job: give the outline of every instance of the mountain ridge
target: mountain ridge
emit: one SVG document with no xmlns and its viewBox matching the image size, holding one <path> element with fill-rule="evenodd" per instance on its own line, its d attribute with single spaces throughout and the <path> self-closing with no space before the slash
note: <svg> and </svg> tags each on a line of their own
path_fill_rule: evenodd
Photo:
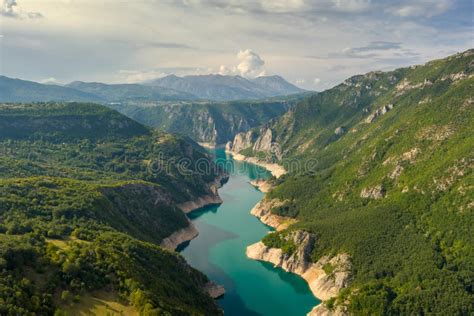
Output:
<svg viewBox="0 0 474 316">
<path fill-rule="evenodd" d="M 37 82 L 0 76 L 0 102 L 34 102 L 67 101 L 110 103 L 133 101 L 137 102 L 156 101 L 189 101 L 193 100 L 228 101 L 251 99 L 258 99 L 307 92 L 291 84 L 279 76 L 260 77 L 251 80 L 238 76 L 208 75 L 179 77 L 173 74 L 163 78 L 143 83 L 134 83 L 110 84 L 98 82 L 90 82 L 76 81 L 63 85 L 58 85 L 49 83 L 43 84 Z"/>
<path fill-rule="evenodd" d="M 148 85 L 161 86 L 191 93 L 203 99 L 208 99 L 222 101 L 253 99 L 258 99 L 306 92 L 306 90 L 299 88 L 288 82 L 280 76 L 264 76 L 253 79 L 248 79 L 238 75 L 234 76 L 226 76 L 218 74 L 211 74 L 207 75 L 194 75 L 179 77 L 175 75 L 171 75 L 145 83 Z"/>
<path fill-rule="evenodd" d="M 474 224 L 473 178 L 474 72 L 474 49 L 445 58 L 388 72 L 371 72 L 349 78 L 336 87 L 311 96 L 295 105 L 287 114 L 263 126 L 238 135 L 228 148 L 247 156 L 278 162 L 288 169 L 289 173 L 273 181 L 274 188 L 264 198 L 275 205 L 265 210 L 276 217 L 291 220 L 293 224 L 286 230 L 271 234 L 263 239 L 264 246 L 290 252 L 297 247 L 289 238 L 294 230 L 314 234 L 315 240 L 307 265 L 313 264 L 325 256 L 348 253 L 352 263 L 351 282 L 317 309 L 314 313 L 340 311 L 343 315 L 456 314 L 465 315 L 472 314 L 474 257 L 474 242 L 471 231 Z M 326 273 L 334 272 L 334 266 L 327 266 Z"/>
</svg>

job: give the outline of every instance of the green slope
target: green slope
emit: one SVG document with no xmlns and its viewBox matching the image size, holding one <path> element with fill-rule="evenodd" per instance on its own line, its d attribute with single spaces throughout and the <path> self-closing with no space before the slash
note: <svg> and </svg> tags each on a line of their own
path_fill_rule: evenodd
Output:
<svg viewBox="0 0 474 316">
<path fill-rule="evenodd" d="M 98 290 L 110 292 L 144 315 L 212 315 L 221 313 L 212 299 L 204 293 L 203 286 L 208 280 L 204 275 L 188 266 L 179 255 L 166 251 L 157 246 L 166 237 L 177 230 L 188 226 L 188 220 L 175 204 L 212 192 L 209 185 L 221 171 L 215 170 L 207 174 L 199 174 L 194 163 L 199 159 L 212 163 L 204 152 L 196 145 L 182 138 L 151 130 L 114 111 L 97 104 L 51 104 L 0 105 L 0 130 L 9 132 L 0 137 L 0 246 L 0 262 L 3 268 L 0 279 L 0 313 L 12 315 L 29 313 L 52 314 L 63 306 L 72 304 L 73 309 L 82 305 L 80 297 L 86 297 Z M 184 167 L 178 163 L 184 158 L 190 163 Z"/>
<path fill-rule="evenodd" d="M 348 305 L 349 311 L 355 314 L 374 315 L 422 315 L 426 314 L 463 315 L 473 314 L 474 254 L 474 240 L 472 230 L 474 223 L 473 163 L 474 159 L 474 110 L 474 50 L 466 52 L 420 66 L 353 77 L 342 84 L 299 103 L 295 109 L 270 126 L 273 132 L 273 140 L 281 146 L 284 165 L 293 162 L 289 175 L 278 181 L 278 186 L 267 196 L 287 201 L 286 206 L 271 210 L 274 214 L 298 218 L 298 223 L 289 228 L 307 230 L 316 234 L 317 240 L 312 256 L 315 261 L 323 255 L 346 252 L 351 255 L 354 266 L 353 282 L 349 289 L 341 293 L 337 303 Z M 309 171 L 303 162 L 314 161 Z M 386 113 L 379 111 L 379 116 L 370 116 L 385 107 Z M 337 127 L 343 127 L 343 133 L 335 134 Z M 275 238 L 268 238 L 267 242 L 275 242 Z"/>
</svg>

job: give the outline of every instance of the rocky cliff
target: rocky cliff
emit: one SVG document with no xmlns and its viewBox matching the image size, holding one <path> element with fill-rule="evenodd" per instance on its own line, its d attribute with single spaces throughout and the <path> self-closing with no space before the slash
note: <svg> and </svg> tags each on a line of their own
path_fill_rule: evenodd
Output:
<svg viewBox="0 0 474 316">
<path fill-rule="evenodd" d="M 258 101 L 239 101 L 219 103 L 205 102 L 180 102 L 152 103 L 145 105 L 132 102 L 113 105 L 108 105 L 141 123 L 152 127 L 156 127 L 169 132 L 185 135 L 200 143 L 207 143 L 214 146 L 224 145 L 229 141 L 233 141 L 236 134 L 245 133 L 251 129 L 266 123 L 271 120 L 280 117 L 291 107 L 304 97 L 300 96 L 284 97 L 277 99 Z"/>
<path fill-rule="evenodd" d="M 184 242 L 189 241 L 197 237 L 199 233 L 193 223 L 188 220 L 188 226 L 177 231 L 173 233 L 168 237 L 164 238 L 160 244 L 161 247 L 171 250 L 175 250 L 180 244 Z"/>
<path fill-rule="evenodd" d="M 350 258 L 348 254 L 343 253 L 332 256 L 323 256 L 314 264 L 311 259 L 311 254 L 315 244 L 316 238 L 313 234 L 302 231 L 289 232 L 285 238 L 296 246 L 296 250 L 290 253 L 286 252 L 279 248 L 271 248 L 260 242 L 247 247 L 246 253 L 249 258 L 257 260 L 269 262 L 289 272 L 294 273 L 299 275 L 307 281 L 313 294 L 318 298 L 322 300 L 327 300 L 337 296 L 340 290 L 348 286 L 351 280 L 351 272 L 352 266 Z M 321 307 L 314 312 L 322 311 Z"/>
<path fill-rule="evenodd" d="M 269 128 L 264 127 L 257 131 L 253 131 L 253 130 L 236 134 L 233 141 L 229 141 L 226 145 L 226 150 L 230 152 L 239 153 L 244 150 L 250 151 L 253 153 L 264 153 L 270 155 L 275 152 L 276 144 L 273 139 L 273 131 Z"/>
<path fill-rule="evenodd" d="M 268 193 L 273 187 L 273 185 L 270 181 L 262 179 L 251 180 L 250 184 L 255 187 L 260 191 L 264 193 Z"/>
<path fill-rule="evenodd" d="M 203 207 L 216 204 L 221 204 L 222 200 L 219 195 L 218 190 L 228 179 L 228 174 L 222 172 L 214 181 L 209 184 L 209 189 L 210 193 L 192 200 L 177 204 L 177 207 L 186 214 Z M 170 250 L 174 250 L 182 243 L 193 239 L 198 236 L 199 232 L 191 221 L 186 217 L 188 224 L 187 226 L 174 232 L 169 236 L 163 239 L 161 246 Z"/>
<path fill-rule="evenodd" d="M 263 223 L 279 231 L 283 230 L 287 228 L 292 224 L 296 222 L 296 220 L 292 218 L 276 215 L 271 213 L 271 209 L 275 207 L 279 206 L 283 204 L 283 202 L 276 199 L 263 199 L 251 210 L 251 214 L 255 216 L 260 219 Z"/>
<path fill-rule="evenodd" d="M 273 131 L 269 128 L 264 127 L 257 131 L 253 130 L 243 133 L 237 133 L 232 141 L 227 142 L 225 149 L 227 152 L 232 154 L 235 160 L 244 161 L 264 167 L 269 171 L 277 178 L 287 173 L 285 167 L 274 162 L 281 160 L 281 152 L 278 143 L 273 141 Z"/>
<path fill-rule="evenodd" d="M 196 198 L 192 200 L 181 203 L 177 205 L 184 213 L 189 213 L 197 209 L 208 206 L 216 204 L 221 204 L 222 200 L 219 195 L 218 190 L 222 185 L 224 183 L 229 179 L 229 175 L 225 173 L 221 173 L 213 182 L 209 183 L 209 194 L 204 195 Z"/>
<path fill-rule="evenodd" d="M 248 148 L 252 147 L 255 142 L 257 138 L 257 136 L 254 131 L 249 131 L 247 132 L 243 132 L 236 134 L 233 140 L 234 141 L 229 141 L 226 145 L 226 150 L 232 152 L 239 153 L 239 152 Z"/>
</svg>

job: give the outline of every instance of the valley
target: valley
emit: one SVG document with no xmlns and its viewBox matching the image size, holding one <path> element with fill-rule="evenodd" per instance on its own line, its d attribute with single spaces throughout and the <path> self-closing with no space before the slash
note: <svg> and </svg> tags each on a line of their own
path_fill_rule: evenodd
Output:
<svg viewBox="0 0 474 316">
<path fill-rule="evenodd" d="M 248 79 L 238 76 L 170 76 L 138 84 L 113 84 L 74 82 L 63 87 L 0 77 L 0 249 L 0 314 L 12 315 L 23 314 L 67 315 L 88 310 L 102 315 L 105 310 L 143 315 L 469 315 L 473 313 L 474 251 L 473 226 L 474 96 L 474 50 L 470 50 L 414 66 L 353 76 L 332 88 L 316 93 L 301 90 L 275 75 Z"/>
<path fill-rule="evenodd" d="M 473 49 L 447 58 L 389 72 L 374 72 L 350 78 L 339 85 L 302 101 L 282 117 L 267 125 L 239 134 L 227 146 L 228 150 L 264 162 L 269 160 L 285 166 L 289 174 L 273 182 L 273 188 L 266 196 L 257 215 L 269 222 L 278 223 L 287 218 L 295 222 L 286 229 L 266 236 L 261 243 L 250 248 L 250 255 L 256 259 L 267 261 L 304 275 L 321 269 L 341 282 L 339 288 L 314 311 L 315 315 L 330 312 L 346 314 L 411 314 L 415 313 L 468 314 L 472 312 L 472 277 L 474 252 L 471 227 L 474 220 L 472 211 L 473 111 Z M 308 277 L 311 288 L 319 288 L 318 279 Z M 349 259 L 339 269 L 336 263 L 342 256 Z M 305 244 L 297 238 L 298 234 L 309 234 Z M 351 266 L 349 278 L 341 276 Z"/>
<path fill-rule="evenodd" d="M 199 235 L 194 239 L 178 248 L 179 252 L 192 266 L 208 275 L 212 280 L 224 286 L 226 293 L 218 302 L 223 309 L 226 315 L 303 315 L 309 312 L 319 301 L 313 296 L 304 280 L 294 274 L 288 274 L 282 270 L 265 263 L 261 263 L 247 258 L 245 252 L 246 247 L 262 238 L 270 231 L 269 227 L 263 224 L 256 218 L 250 214 L 250 210 L 264 195 L 249 184 L 250 180 L 260 178 L 267 178 L 271 175 L 262 168 L 245 162 L 235 161 L 221 149 L 217 149 L 214 153 L 219 164 L 225 165 L 230 176 L 229 181 L 218 191 L 223 201 L 222 205 L 208 207 L 191 212 L 189 216 L 199 231 Z M 287 300 L 291 300 L 292 304 L 286 304 Z"/>
</svg>

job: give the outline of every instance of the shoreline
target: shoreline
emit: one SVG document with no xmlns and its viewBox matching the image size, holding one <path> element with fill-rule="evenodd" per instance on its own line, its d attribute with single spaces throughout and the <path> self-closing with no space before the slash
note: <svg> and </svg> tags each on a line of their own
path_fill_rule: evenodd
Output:
<svg viewBox="0 0 474 316">
<path fill-rule="evenodd" d="M 250 184 L 263 193 L 267 193 L 270 192 L 273 187 L 273 185 L 267 180 L 261 179 L 258 179 L 250 181 Z"/>
<path fill-rule="evenodd" d="M 196 199 L 177 204 L 176 205 L 185 215 L 189 225 L 174 232 L 169 236 L 163 239 L 160 246 L 173 251 L 181 244 L 185 242 L 190 241 L 198 236 L 199 232 L 186 215 L 201 208 L 213 205 L 218 205 L 223 202 L 218 193 L 218 189 L 225 183 L 228 178 L 228 174 L 224 173 L 217 176 L 214 181 L 208 184 L 211 192 L 212 193 L 198 197 Z"/>
<path fill-rule="evenodd" d="M 276 178 L 280 177 L 287 173 L 286 169 L 282 166 L 278 164 L 274 163 L 270 163 L 262 161 L 255 157 L 248 157 L 238 153 L 225 149 L 225 153 L 232 155 L 233 159 L 237 161 L 244 161 L 264 168 L 272 174 Z M 218 149 L 225 148 L 225 144 L 218 145 L 210 144 L 212 143 L 197 142 L 201 147 L 209 149 Z"/>
<path fill-rule="evenodd" d="M 231 155 L 232 155 L 233 159 L 237 161 L 242 161 L 256 165 L 264 168 L 270 172 L 275 178 L 279 178 L 288 172 L 283 168 L 283 166 L 274 163 L 270 163 L 262 161 L 255 157 L 248 157 L 241 154 L 226 150 L 225 152 Z"/>
<path fill-rule="evenodd" d="M 188 214 L 198 209 L 208 206 L 221 204 L 222 203 L 222 199 L 217 195 L 213 195 L 209 194 L 210 195 L 205 195 L 197 198 L 194 200 L 189 201 L 178 204 L 177 203 L 178 208 L 180 208 L 183 213 Z"/>
<path fill-rule="evenodd" d="M 198 142 L 196 143 L 202 147 L 209 149 L 214 149 L 225 148 L 225 144 L 216 145 L 216 144 L 205 142 Z"/>
<path fill-rule="evenodd" d="M 310 285 L 321 275 L 326 276 L 321 266 L 316 271 L 312 266 L 300 273 L 283 268 L 281 262 L 275 262 L 268 260 L 262 260 L 257 256 L 251 255 L 252 247 L 257 247 L 265 252 L 266 248 L 271 252 L 275 251 L 282 253 L 281 249 L 266 247 L 261 240 L 256 243 L 246 247 L 246 256 L 250 259 L 269 262 L 289 273 L 293 273 L 298 275 L 304 279 L 307 283 L 311 292 L 315 298 L 322 302 L 311 309 L 313 310 L 308 311 L 308 316 L 316 316 L 329 315 L 323 312 L 330 312 L 324 307 L 323 300 L 326 296 L 320 294 L 316 295 L 315 287 Z M 267 211 L 268 202 L 267 204 L 263 197 L 254 207 L 251 211 L 251 214 L 258 218 L 262 223 L 279 231 L 287 228 L 297 220 L 272 214 Z M 205 195 L 194 200 L 181 203 L 178 207 L 186 214 L 209 205 L 223 203 L 218 194 L 213 195 Z M 282 166 L 260 162 L 255 158 L 249 158 L 242 155 L 226 151 L 235 161 L 242 161 L 259 166 L 264 168 L 277 178 L 286 173 Z M 190 220 L 190 227 L 182 229 L 171 236 L 176 235 L 175 241 L 181 241 L 172 244 L 174 250 L 181 243 L 194 239 L 200 232 L 192 232 L 195 228 Z M 248 183 L 264 193 L 269 192 L 272 188 L 271 184 L 267 180 L 259 179 L 248 182 Z M 219 289 L 218 294 L 208 292 L 211 296 L 216 298 L 222 296 L 225 289 L 218 284 Z M 217 178 L 214 184 L 218 182 L 221 183 L 221 178 Z M 217 188 L 212 192 L 217 192 Z"/>
<path fill-rule="evenodd" d="M 346 315 L 346 311 L 340 307 L 333 311 L 329 310 L 323 302 L 337 296 L 342 288 L 346 287 L 351 274 L 344 269 L 347 265 L 348 256 L 345 254 L 340 254 L 333 257 L 324 256 L 315 263 L 300 259 L 304 256 L 299 248 L 296 254 L 288 255 L 284 254 L 281 248 L 270 248 L 260 241 L 247 247 L 246 252 L 246 256 L 250 259 L 269 263 L 273 264 L 275 268 L 280 268 L 289 273 L 296 274 L 306 281 L 310 290 L 313 295 L 320 303 L 313 307 L 307 314 L 307 316 L 340 315 Z M 329 275 L 325 272 L 324 267 L 327 263 L 337 267 L 342 266 L 342 270 Z"/>
<path fill-rule="evenodd" d="M 163 239 L 159 246 L 167 249 L 171 251 L 175 251 L 178 246 L 184 242 L 189 241 L 197 237 L 199 233 L 197 229 L 192 222 L 188 218 L 188 226 L 178 230 L 173 233 L 169 236 Z"/>
<path fill-rule="evenodd" d="M 264 224 L 273 228 L 277 231 L 281 231 L 286 229 L 292 224 L 296 223 L 298 220 L 291 218 L 272 214 L 269 210 L 274 206 L 282 203 L 277 200 L 267 200 L 264 198 L 258 202 L 251 210 L 250 214 L 258 218 Z"/>
<path fill-rule="evenodd" d="M 347 314 L 345 310 L 337 308 L 333 311 L 328 309 L 323 302 L 337 296 L 342 287 L 334 285 L 333 275 L 327 275 L 323 268 L 326 263 L 330 261 L 339 260 L 339 256 L 332 258 L 323 257 L 315 263 L 311 263 L 305 261 L 297 263 L 283 260 L 283 251 L 278 248 L 268 248 L 261 240 L 246 247 L 246 255 L 249 259 L 271 263 L 276 267 L 283 269 L 286 273 L 292 273 L 298 275 L 305 280 L 312 294 L 320 303 L 313 307 L 307 314 L 307 316 L 343 316 Z M 292 224 L 297 223 L 296 219 L 276 215 L 271 213 L 269 210 L 272 204 L 281 203 L 280 201 L 265 200 L 265 197 L 254 206 L 250 213 L 259 219 L 262 223 L 279 231 L 285 230 Z M 253 157 L 249 158 L 232 152 L 225 151 L 232 155 L 235 160 L 244 161 L 258 165 L 268 170 L 277 178 L 278 178 L 287 172 L 282 167 L 275 164 L 259 163 L 257 159 Z M 272 187 L 266 180 L 258 179 L 249 183 L 264 193 L 271 191 Z M 279 167 L 271 170 L 267 167 L 274 168 L 275 165 Z M 284 173 L 279 173 L 280 169 L 283 169 Z"/>
</svg>

